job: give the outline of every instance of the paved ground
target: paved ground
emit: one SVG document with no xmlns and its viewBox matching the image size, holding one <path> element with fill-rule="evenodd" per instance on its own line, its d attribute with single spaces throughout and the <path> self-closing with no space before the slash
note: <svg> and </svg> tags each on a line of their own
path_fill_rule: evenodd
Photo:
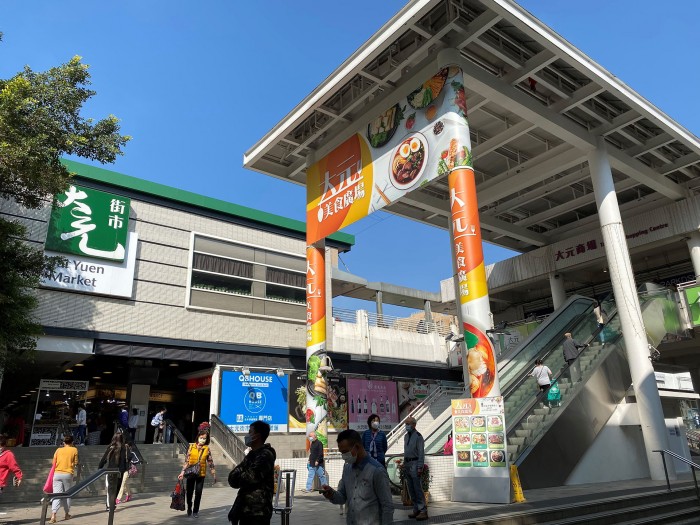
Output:
<svg viewBox="0 0 700 525">
<path fill-rule="evenodd" d="M 633 480 L 633 481 L 562 487 L 538 490 L 524 491 L 528 503 L 507 505 L 468 504 L 448 502 L 430 503 L 429 516 L 436 518 L 425 523 L 467 523 L 469 517 L 520 512 L 537 507 L 566 505 L 579 500 L 619 495 L 634 492 L 665 489 L 665 482 L 656 482 L 648 480 Z M 168 495 L 146 494 L 118 507 L 114 520 L 114 525 L 162 525 L 174 523 L 228 524 L 226 516 L 237 492 L 229 488 L 207 486 L 204 490 L 199 519 L 188 518 L 185 513 L 169 509 L 170 499 Z M 317 494 L 297 496 L 289 524 L 318 525 L 340 525 L 345 523 L 345 518 L 339 512 L 340 508 L 331 504 Z M 73 501 L 70 525 L 93 525 L 106 524 L 108 519 L 104 498 L 78 498 Z M 14 504 L 0 505 L 0 525 L 34 525 L 39 522 L 41 506 L 38 502 L 33 506 Z M 406 518 L 411 509 L 401 506 L 399 498 L 395 498 L 395 523 L 403 525 L 416 522 Z M 277 514 L 272 521 L 272 525 L 279 525 L 282 521 Z M 687 483 L 692 477 L 684 475 L 679 480 Z M 62 509 L 57 516 L 61 522 L 63 515 Z"/>
</svg>

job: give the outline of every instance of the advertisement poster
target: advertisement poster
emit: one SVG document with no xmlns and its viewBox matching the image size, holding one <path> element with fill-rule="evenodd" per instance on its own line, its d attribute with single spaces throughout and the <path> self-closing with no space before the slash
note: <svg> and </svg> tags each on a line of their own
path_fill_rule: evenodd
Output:
<svg viewBox="0 0 700 525">
<path fill-rule="evenodd" d="M 347 384 L 349 399 L 349 428 L 360 432 L 367 429 L 367 418 L 374 413 L 380 417 L 380 429 L 386 431 L 393 429 L 399 423 L 396 383 L 392 381 L 359 379 L 347 379 Z"/>
<path fill-rule="evenodd" d="M 479 398 L 452 400 L 453 457 L 455 477 L 471 477 L 475 469 L 487 470 L 498 469 L 503 471 L 503 475 L 508 477 L 506 449 L 504 411 L 503 398 L 499 396 L 491 398 Z M 490 476 L 494 474 L 484 474 Z"/>
<path fill-rule="evenodd" d="M 286 432 L 288 427 L 288 375 L 280 377 L 273 373 L 264 373 L 252 372 L 247 376 L 240 372 L 226 370 L 222 372 L 221 387 L 221 405 L 220 416 L 223 422 L 236 433 L 247 433 L 252 422 L 262 420 L 269 424 L 272 432 Z"/>
<path fill-rule="evenodd" d="M 426 380 L 416 380 L 414 381 L 401 381 L 397 382 L 399 410 L 399 420 L 403 419 L 437 388 L 437 385 Z"/>
<path fill-rule="evenodd" d="M 346 381 L 344 377 L 336 377 L 328 376 L 327 381 L 328 412 L 327 416 L 328 430 L 339 432 L 348 428 L 348 400 Z M 290 384 L 289 423 L 289 432 L 306 432 L 306 388 L 307 382 L 305 373 L 290 375 Z"/>
<path fill-rule="evenodd" d="M 469 133 L 466 121 L 466 104 L 462 71 L 456 66 L 441 68 L 430 79 L 420 79 L 411 93 L 386 109 L 329 154 L 307 169 L 307 244 L 313 243 L 398 200 L 405 195 L 458 166 L 471 165 L 471 155 L 468 147 Z"/>
</svg>

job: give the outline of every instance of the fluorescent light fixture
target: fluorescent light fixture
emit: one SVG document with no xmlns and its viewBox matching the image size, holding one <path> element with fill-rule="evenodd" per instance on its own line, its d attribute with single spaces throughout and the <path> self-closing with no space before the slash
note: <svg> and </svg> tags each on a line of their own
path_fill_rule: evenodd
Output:
<svg viewBox="0 0 700 525">
<path fill-rule="evenodd" d="M 244 367 L 242 370 L 242 374 L 247 377 L 250 376 L 250 369 L 248 367 Z"/>
<path fill-rule="evenodd" d="M 280 368 L 279 367 L 276 371 L 276 375 L 279 377 L 283 377 L 285 374 L 285 372 Z"/>
</svg>

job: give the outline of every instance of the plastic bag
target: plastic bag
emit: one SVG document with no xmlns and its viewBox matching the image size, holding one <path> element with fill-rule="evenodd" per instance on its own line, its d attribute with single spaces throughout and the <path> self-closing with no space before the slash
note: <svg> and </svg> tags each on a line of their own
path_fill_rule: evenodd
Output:
<svg viewBox="0 0 700 525">
<path fill-rule="evenodd" d="M 55 470 L 56 464 L 54 463 L 51 468 L 44 486 L 42 490 L 46 493 L 53 493 L 53 481 Z"/>
<path fill-rule="evenodd" d="M 178 481 L 174 489 L 171 493 L 171 499 L 170 508 L 174 510 L 180 511 L 184 511 L 186 507 L 185 502 L 185 492 L 182 481 Z"/>
</svg>

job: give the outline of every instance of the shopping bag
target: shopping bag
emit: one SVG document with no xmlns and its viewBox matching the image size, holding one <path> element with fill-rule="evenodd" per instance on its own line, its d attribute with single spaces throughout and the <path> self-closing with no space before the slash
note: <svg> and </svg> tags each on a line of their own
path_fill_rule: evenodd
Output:
<svg viewBox="0 0 700 525">
<path fill-rule="evenodd" d="M 52 493 L 53 491 L 53 481 L 55 470 L 56 465 L 53 463 L 49 473 L 47 479 L 43 488 L 44 493 Z"/>
<path fill-rule="evenodd" d="M 178 481 L 174 489 L 171 493 L 171 499 L 170 508 L 174 510 L 180 511 L 184 511 L 186 507 L 185 504 L 185 492 L 182 481 Z"/>
<path fill-rule="evenodd" d="M 410 497 L 407 485 L 407 481 L 408 480 L 404 479 L 401 486 L 401 498 L 403 506 L 410 506 L 413 504 L 412 501 L 411 497 Z"/>
<path fill-rule="evenodd" d="M 551 383 L 550 387 L 547 392 L 547 400 L 550 404 L 553 403 L 560 403 L 561 399 L 561 393 L 558 385 L 556 380 Z"/>
</svg>

